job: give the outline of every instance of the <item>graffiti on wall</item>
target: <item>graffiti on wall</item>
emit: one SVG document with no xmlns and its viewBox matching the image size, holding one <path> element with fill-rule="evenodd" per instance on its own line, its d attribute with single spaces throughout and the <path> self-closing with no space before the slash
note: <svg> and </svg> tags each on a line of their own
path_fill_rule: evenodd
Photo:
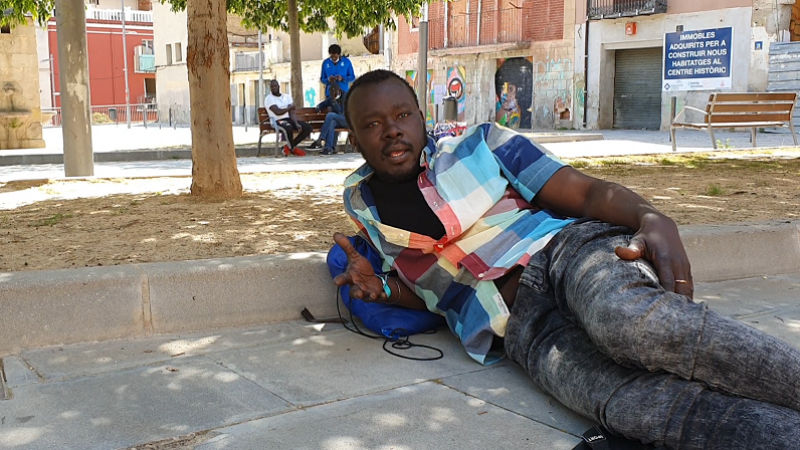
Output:
<svg viewBox="0 0 800 450">
<path fill-rule="evenodd" d="M 461 122 L 465 121 L 466 99 L 466 70 L 464 66 L 447 67 L 447 94 L 455 98 L 457 102 L 457 121 Z"/>
<path fill-rule="evenodd" d="M 586 95 L 586 87 L 584 78 L 583 74 L 575 75 L 575 85 L 574 89 L 575 93 L 574 97 L 575 101 L 575 113 L 576 115 L 581 121 L 584 116 Z"/>
<path fill-rule="evenodd" d="M 532 57 L 517 57 L 508 59 L 502 58 L 497 60 L 497 69 L 495 73 L 496 108 L 495 120 L 500 124 L 512 128 L 531 128 L 531 106 L 533 98 L 533 68 Z"/>
<path fill-rule="evenodd" d="M 316 90 L 312 87 L 310 87 L 306 89 L 305 94 L 305 104 L 311 107 L 315 106 L 317 104 L 316 99 L 316 94 L 317 96 Z"/>
<path fill-rule="evenodd" d="M 535 119 L 537 126 L 543 126 L 550 127 L 562 120 L 572 120 L 572 114 L 573 89 L 572 85 L 573 69 L 572 61 L 568 58 L 552 59 L 545 58 L 536 62 L 533 88 L 536 96 L 537 109 L 535 113 Z"/>
<path fill-rule="evenodd" d="M 432 113 L 433 108 L 429 106 L 434 104 L 433 91 L 433 70 L 429 69 L 427 72 L 427 92 L 429 93 L 429 97 L 428 101 L 429 105 L 427 109 L 426 123 L 427 127 L 432 128 L 434 127 L 435 123 Z M 417 70 L 407 70 L 405 73 L 405 79 L 415 90 L 417 86 L 416 82 L 417 74 Z"/>
</svg>

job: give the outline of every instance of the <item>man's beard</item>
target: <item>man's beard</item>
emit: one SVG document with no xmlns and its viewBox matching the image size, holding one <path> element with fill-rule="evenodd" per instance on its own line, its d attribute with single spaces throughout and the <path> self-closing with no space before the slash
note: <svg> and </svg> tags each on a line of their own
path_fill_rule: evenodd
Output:
<svg viewBox="0 0 800 450">
<path fill-rule="evenodd" d="M 423 168 L 416 164 L 412 166 L 408 169 L 401 172 L 396 172 L 390 173 L 376 169 L 375 164 L 372 164 L 362 148 L 360 143 L 357 143 L 355 147 L 358 152 L 362 155 L 368 164 L 373 170 L 376 176 L 382 180 L 389 183 L 403 183 L 415 180 L 418 175 L 423 171 Z M 423 148 L 427 143 L 427 138 L 423 137 L 424 141 Z M 383 155 L 384 151 L 381 151 L 381 155 Z"/>
</svg>

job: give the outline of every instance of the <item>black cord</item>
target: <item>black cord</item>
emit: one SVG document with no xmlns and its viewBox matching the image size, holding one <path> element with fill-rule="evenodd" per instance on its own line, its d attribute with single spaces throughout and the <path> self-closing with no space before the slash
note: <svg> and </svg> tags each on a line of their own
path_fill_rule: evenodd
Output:
<svg viewBox="0 0 800 450">
<path fill-rule="evenodd" d="M 435 347 L 422 344 L 415 344 L 409 341 L 409 336 L 401 334 L 405 329 L 399 328 L 393 329 L 390 334 L 394 337 L 388 338 L 382 335 L 374 335 L 363 332 L 358 326 L 353 316 L 352 309 L 352 298 L 349 310 L 350 322 L 353 326 L 352 328 L 345 323 L 343 323 L 344 328 L 352 332 L 371 339 L 384 339 L 383 348 L 387 353 L 400 358 L 416 361 L 433 361 L 443 358 L 443 352 L 439 349 Z M 425 357 L 416 357 L 406 356 L 392 351 L 386 346 L 390 344 L 392 349 L 405 351 L 415 347 L 429 349 L 439 354 L 437 356 Z M 343 319 L 340 308 L 340 292 L 341 288 L 338 288 L 335 301 L 339 318 Z M 431 330 L 425 334 L 434 334 L 436 330 Z"/>
</svg>

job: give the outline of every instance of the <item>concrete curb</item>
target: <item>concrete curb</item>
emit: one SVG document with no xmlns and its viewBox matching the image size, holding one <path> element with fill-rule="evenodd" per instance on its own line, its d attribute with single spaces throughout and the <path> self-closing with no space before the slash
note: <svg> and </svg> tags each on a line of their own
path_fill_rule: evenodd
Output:
<svg viewBox="0 0 800 450">
<path fill-rule="evenodd" d="M 171 148 L 94 152 L 94 163 L 153 161 L 191 159 L 191 145 Z M 26 151 L 20 154 L 0 154 L 0 166 L 63 164 L 63 153 L 56 153 L 51 151 L 36 153 Z M 603 140 L 603 135 L 599 133 L 575 133 L 555 134 L 526 132 L 522 134 L 540 144 Z M 238 144 L 235 149 L 237 158 L 258 156 L 257 143 L 250 144 Z M 262 142 L 262 148 L 261 157 L 274 157 L 274 139 L 267 135 Z M 339 145 L 337 149 L 342 152 L 346 149 L 346 145 Z"/>
<path fill-rule="evenodd" d="M 0 355 L 34 347 L 145 336 L 153 334 L 191 332 L 221 328 L 245 326 L 301 319 L 300 312 L 306 306 L 317 317 L 336 316 L 335 291 L 326 265 L 324 252 L 275 255 L 46 271 L 0 273 Z M 681 235 L 692 263 L 695 282 L 706 282 L 757 276 L 800 272 L 800 221 L 747 224 L 691 226 L 681 228 Z"/>
<path fill-rule="evenodd" d="M 191 146 L 164 149 L 149 149 L 103 152 L 97 152 L 93 154 L 95 163 L 118 162 L 128 162 L 191 159 Z M 63 164 L 63 153 L 41 153 L 37 154 L 28 153 L 19 155 L 9 154 L 0 155 L 0 166 L 31 165 L 56 164 Z M 257 144 L 244 144 L 235 148 L 237 158 L 257 156 Z M 262 145 L 262 156 L 273 156 L 273 146 Z"/>
</svg>

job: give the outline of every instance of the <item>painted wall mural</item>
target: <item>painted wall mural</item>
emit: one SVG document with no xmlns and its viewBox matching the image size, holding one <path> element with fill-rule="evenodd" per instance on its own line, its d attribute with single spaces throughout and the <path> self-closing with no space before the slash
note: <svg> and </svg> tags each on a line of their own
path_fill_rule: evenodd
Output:
<svg viewBox="0 0 800 450">
<path fill-rule="evenodd" d="M 513 58 L 502 58 L 497 60 L 497 69 L 495 73 L 496 111 L 495 119 L 497 123 L 510 128 L 531 128 L 531 106 L 533 98 L 533 66 L 532 57 L 517 57 Z"/>
<path fill-rule="evenodd" d="M 533 83 L 533 87 L 536 98 L 537 109 L 534 114 L 536 126 L 548 128 L 556 125 L 561 121 L 568 121 L 572 119 L 573 81 L 574 71 L 572 61 L 567 58 L 551 58 L 538 59 L 535 65 L 535 71 Z"/>
<path fill-rule="evenodd" d="M 316 98 L 317 94 L 315 89 L 312 87 L 310 87 L 306 89 L 305 94 L 305 104 L 309 107 L 313 107 L 317 105 Z"/>
<path fill-rule="evenodd" d="M 427 109 L 426 122 L 426 126 L 431 129 L 434 127 L 435 123 L 433 115 L 433 109 L 435 109 L 430 105 L 434 105 L 433 79 L 433 70 L 429 69 L 427 72 L 427 91 L 429 94 L 428 102 L 429 106 Z M 417 83 L 416 85 L 417 70 L 407 70 L 405 74 L 405 79 L 412 87 L 416 89 Z"/>
<path fill-rule="evenodd" d="M 466 70 L 464 66 L 447 67 L 447 94 L 457 99 L 457 121 L 461 122 L 465 121 L 466 99 Z"/>
</svg>

